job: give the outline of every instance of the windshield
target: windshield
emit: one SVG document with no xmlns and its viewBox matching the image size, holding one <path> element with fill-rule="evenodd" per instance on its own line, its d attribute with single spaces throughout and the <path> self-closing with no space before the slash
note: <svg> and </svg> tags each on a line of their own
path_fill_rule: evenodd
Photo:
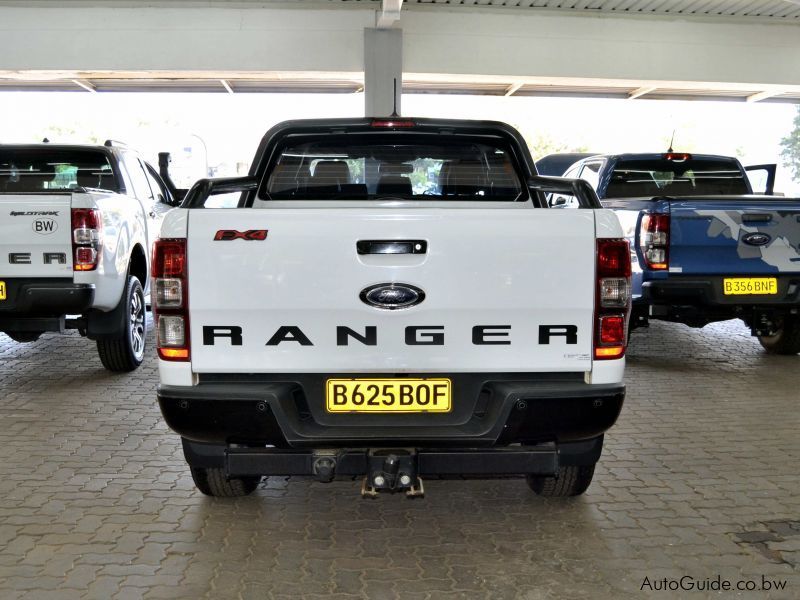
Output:
<svg viewBox="0 0 800 600">
<path fill-rule="evenodd" d="M 650 160 L 620 160 L 615 166 L 605 194 L 605 198 L 625 198 L 655 196 L 725 195 L 742 195 L 750 193 L 744 174 L 736 161 L 723 159 L 696 159 L 691 158 L 683 160 L 654 159 Z"/>
<path fill-rule="evenodd" d="M 315 139 L 284 145 L 260 194 L 261 199 L 276 200 L 377 200 L 386 199 L 448 201 L 516 201 L 523 189 L 513 161 L 513 156 L 503 142 L 482 138 L 447 141 L 435 136 L 400 136 L 371 134 L 364 136 L 321 136 Z"/>
<path fill-rule="evenodd" d="M 35 193 L 55 190 L 60 191 L 81 188 L 100 189 L 117 192 L 118 188 L 110 163 L 104 153 L 90 150 L 49 148 L 20 148 L 6 147 L 0 149 L 0 193 Z"/>
</svg>

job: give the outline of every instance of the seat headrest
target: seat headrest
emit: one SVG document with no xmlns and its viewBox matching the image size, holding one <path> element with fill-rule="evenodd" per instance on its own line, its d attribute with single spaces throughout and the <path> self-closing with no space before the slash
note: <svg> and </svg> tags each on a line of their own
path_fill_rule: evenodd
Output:
<svg viewBox="0 0 800 600">
<path fill-rule="evenodd" d="M 316 164 L 311 182 L 316 186 L 330 186 L 350 183 L 351 177 L 349 167 L 344 161 L 324 160 Z"/>
<path fill-rule="evenodd" d="M 413 191 L 411 181 L 406 177 L 398 175 L 384 175 L 379 180 L 376 193 L 380 195 L 381 194 L 407 196 L 413 196 Z"/>
<path fill-rule="evenodd" d="M 78 169 L 76 176 L 77 185 L 86 188 L 95 188 L 98 186 L 99 178 L 99 174 L 93 169 Z"/>
<path fill-rule="evenodd" d="M 460 162 L 451 164 L 448 174 L 448 184 L 456 186 L 480 186 L 485 184 L 485 167 L 478 161 L 462 161 Z"/>
</svg>

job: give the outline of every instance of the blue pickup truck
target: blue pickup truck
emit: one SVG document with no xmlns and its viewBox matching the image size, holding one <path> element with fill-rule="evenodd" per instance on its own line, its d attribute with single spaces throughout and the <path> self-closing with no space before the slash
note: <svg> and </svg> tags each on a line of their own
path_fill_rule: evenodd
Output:
<svg viewBox="0 0 800 600">
<path fill-rule="evenodd" d="M 647 326 L 650 318 L 676 322 L 695 327 L 733 318 L 743 319 L 768 353 L 800 354 L 800 199 L 772 195 L 775 177 L 775 165 L 759 165 L 745 169 L 734 157 L 669 152 L 658 154 L 598 155 L 581 159 L 559 175 L 587 180 L 595 189 L 603 205 L 616 212 L 633 250 L 633 310 L 630 328 Z M 552 207 L 569 208 L 574 199 L 554 194 L 549 200 Z"/>
</svg>

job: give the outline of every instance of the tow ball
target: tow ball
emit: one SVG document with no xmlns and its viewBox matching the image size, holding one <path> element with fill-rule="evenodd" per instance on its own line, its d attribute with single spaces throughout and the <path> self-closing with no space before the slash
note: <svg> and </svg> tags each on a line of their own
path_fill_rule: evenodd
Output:
<svg viewBox="0 0 800 600">
<path fill-rule="evenodd" d="M 412 451 L 380 451 L 370 451 L 368 455 L 368 473 L 363 480 L 361 488 L 361 495 L 365 498 L 376 498 L 380 492 L 405 492 L 407 497 L 424 496 L 424 489 L 422 481 L 416 474 L 416 454 Z"/>
</svg>

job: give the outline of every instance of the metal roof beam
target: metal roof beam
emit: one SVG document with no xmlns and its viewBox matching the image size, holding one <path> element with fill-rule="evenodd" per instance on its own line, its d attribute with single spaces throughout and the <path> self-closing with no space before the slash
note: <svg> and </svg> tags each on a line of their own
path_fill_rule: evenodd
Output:
<svg viewBox="0 0 800 600">
<path fill-rule="evenodd" d="M 746 102 L 750 103 L 754 103 L 782 94 L 785 90 L 769 90 L 765 91 L 759 92 L 746 97 Z"/>
<path fill-rule="evenodd" d="M 83 89 L 91 93 L 97 93 L 96 89 L 90 82 L 78 80 L 74 78 L 71 82 Z"/>
<path fill-rule="evenodd" d="M 380 29 L 390 28 L 396 22 L 400 20 L 402 5 L 404 0 L 382 0 L 381 9 L 376 12 L 376 27 Z"/>
<path fill-rule="evenodd" d="M 631 100 L 639 98 L 656 90 L 656 87 L 645 86 L 634 90 L 628 94 L 628 99 Z"/>
</svg>

